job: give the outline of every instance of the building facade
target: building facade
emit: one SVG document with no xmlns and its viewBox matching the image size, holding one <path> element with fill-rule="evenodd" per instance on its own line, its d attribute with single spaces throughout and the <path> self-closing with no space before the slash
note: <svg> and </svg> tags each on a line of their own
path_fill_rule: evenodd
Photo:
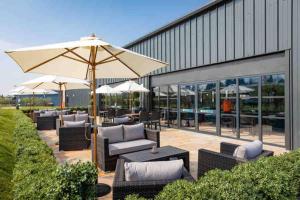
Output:
<svg viewBox="0 0 300 200">
<path fill-rule="evenodd" d="M 294 149 L 300 146 L 300 72 L 299 68 L 300 60 L 300 1 L 296 0 L 216 0 L 191 13 L 132 42 L 124 47 L 133 51 L 167 62 L 170 66 L 157 70 L 137 81 L 152 90 L 150 94 L 140 96 L 143 106 L 149 110 L 159 109 L 161 113 L 161 121 L 163 125 L 178 128 L 187 129 L 203 133 L 249 140 L 259 139 L 268 144 L 282 146 L 288 149 Z M 121 83 L 124 79 L 100 79 L 97 85 Z"/>
</svg>

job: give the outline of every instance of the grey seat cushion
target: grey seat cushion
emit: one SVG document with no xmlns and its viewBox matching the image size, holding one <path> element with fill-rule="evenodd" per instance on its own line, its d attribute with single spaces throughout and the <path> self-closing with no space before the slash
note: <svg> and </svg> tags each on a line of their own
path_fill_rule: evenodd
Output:
<svg viewBox="0 0 300 200">
<path fill-rule="evenodd" d="M 64 127 L 84 127 L 85 125 L 85 121 L 84 120 L 82 121 L 65 121 L 64 123 Z"/>
<path fill-rule="evenodd" d="M 149 149 L 153 148 L 152 147 L 157 145 L 156 142 L 150 140 L 144 139 L 139 139 L 141 140 L 127 141 L 123 142 L 115 143 L 109 145 L 109 155 L 117 155 L 134 152 Z"/>
<path fill-rule="evenodd" d="M 86 114 L 86 111 L 78 111 L 75 113 L 80 114 Z"/>
<path fill-rule="evenodd" d="M 124 163 L 125 176 L 125 180 L 128 181 L 150 181 L 171 180 L 176 180 L 181 178 L 182 177 L 183 169 L 183 160 L 181 159 L 179 160 L 165 161 L 143 162 L 138 162 Z"/>
<path fill-rule="evenodd" d="M 121 125 L 117 125 L 119 126 L 104 127 L 100 127 L 98 128 L 98 132 L 100 137 L 108 138 L 109 139 L 109 143 L 113 143 L 122 142 L 124 141 L 123 136 L 123 126 Z"/>
<path fill-rule="evenodd" d="M 72 115 L 62 115 L 62 118 L 64 122 L 67 121 L 74 121 L 75 119 L 75 115 L 71 114 Z"/>
<path fill-rule="evenodd" d="M 87 124 L 88 122 L 88 114 L 76 114 L 75 117 L 75 121 L 83 121 L 84 120 Z"/>
<path fill-rule="evenodd" d="M 117 117 L 115 118 L 114 119 L 114 123 L 119 124 L 120 124 L 124 123 L 129 122 L 130 118 L 128 117 Z"/>
<path fill-rule="evenodd" d="M 40 117 L 52 117 L 54 115 L 51 113 L 40 113 Z"/>
<path fill-rule="evenodd" d="M 55 111 L 45 111 L 45 114 L 48 116 L 56 116 L 57 114 L 57 112 Z"/>
<path fill-rule="evenodd" d="M 132 125 L 123 125 L 124 131 L 124 140 L 127 141 L 135 140 L 139 139 L 143 139 L 145 138 L 144 129 L 144 124 L 142 123 L 138 123 L 140 124 Z"/>
</svg>

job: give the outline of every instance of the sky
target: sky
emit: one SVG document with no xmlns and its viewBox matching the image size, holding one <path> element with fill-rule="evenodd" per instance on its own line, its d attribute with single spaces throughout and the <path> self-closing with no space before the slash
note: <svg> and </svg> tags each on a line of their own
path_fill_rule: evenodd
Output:
<svg viewBox="0 0 300 200">
<path fill-rule="evenodd" d="M 26 75 L 3 51 L 24 47 L 77 40 L 81 37 L 91 35 L 93 32 L 98 37 L 114 45 L 122 46 L 180 17 L 199 8 L 211 0 L 0 0 L 0 94 L 6 95 L 14 86 L 41 75 L 27 73 Z"/>
</svg>

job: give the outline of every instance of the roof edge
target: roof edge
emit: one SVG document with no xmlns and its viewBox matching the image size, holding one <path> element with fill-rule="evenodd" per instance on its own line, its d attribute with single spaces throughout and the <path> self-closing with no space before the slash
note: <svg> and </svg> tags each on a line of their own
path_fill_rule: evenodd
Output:
<svg viewBox="0 0 300 200">
<path fill-rule="evenodd" d="M 180 17 L 173 21 L 168 23 L 165 25 L 140 37 L 137 39 L 123 46 L 123 48 L 127 48 L 150 37 L 169 28 L 190 18 L 193 17 L 193 16 L 205 11 L 210 8 L 226 0 L 215 0 L 211 2 L 209 2 L 205 4 L 199 8 L 181 17 Z"/>
</svg>

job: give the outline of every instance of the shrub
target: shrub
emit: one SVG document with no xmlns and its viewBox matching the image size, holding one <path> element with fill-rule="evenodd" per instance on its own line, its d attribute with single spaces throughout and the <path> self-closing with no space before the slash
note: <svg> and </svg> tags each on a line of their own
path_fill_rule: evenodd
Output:
<svg viewBox="0 0 300 200">
<path fill-rule="evenodd" d="M 194 199 L 200 200 L 203 199 L 226 200 L 235 199 L 268 199 L 281 200 L 296 199 L 300 190 L 300 149 L 277 157 L 262 158 L 254 162 L 250 162 L 236 166 L 231 170 L 211 170 L 197 181 L 193 183 L 182 181 L 177 181 L 168 185 L 156 196 L 155 200 Z M 128 196 L 127 200 L 136 200 L 140 197 L 134 196 Z"/>
<path fill-rule="evenodd" d="M 14 132 L 14 139 L 16 147 L 15 151 L 16 161 L 13 173 L 13 187 L 14 199 L 92 199 L 95 195 L 95 189 L 93 185 L 95 185 L 97 178 L 97 171 L 95 166 L 90 163 L 78 163 L 74 165 L 65 165 L 59 166 L 56 161 L 52 151 L 39 137 L 36 128 L 30 119 L 20 112 L 16 112 L 16 126 Z"/>
</svg>

